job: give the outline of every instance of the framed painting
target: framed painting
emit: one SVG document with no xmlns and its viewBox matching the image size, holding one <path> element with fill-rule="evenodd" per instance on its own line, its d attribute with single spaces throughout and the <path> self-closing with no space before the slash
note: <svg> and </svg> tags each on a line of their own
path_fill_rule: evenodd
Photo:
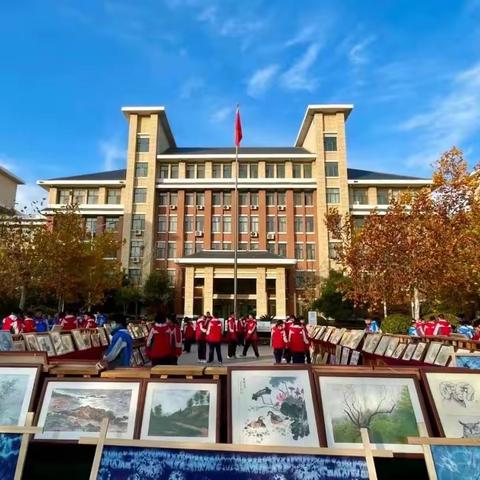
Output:
<svg viewBox="0 0 480 480">
<path fill-rule="evenodd" d="M 373 448 L 390 450 L 396 453 L 422 453 L 421 446 L 407 444 L 407 436 L 420 436 L 423 423 L 430 433 L 430 428 L 418 381 L 414 375 L 361 373 L 351 376 L 347 373 L 322 373 L 316 377 L 320 395 L 320 401 L 328 448 L 362 448 L 360 428 L 368 428 Z"/>
<path fill-rule="evenodd" d="M 363 347 L 363 351 L 367 353 L 371 353 L 372 354 L 377 347 L 382 337 L 382 335 L 378 333 L 376 334 L 368 334 L 366 337 Z"/>
<path fill-rule="evenodd" d="M 407 347 L 407 344 L 403 343 L 399 343 L 395 349 L 392 355 L 392 358 L 397 359 L 399 359 L 400 358 Z"/>
<path fill-rule="evenodd" d="M 46 334 L 37 334 L 37 340 L 39 347 L 40 351 L 42 351 L 46 352 L 49 357 L 57 355 L 56 354 L 55 349 L 51 338 L 49 334 L 45 333 Z"/>
<path fill-rule="evenodd" d="M 28 412 L 32 410 L 34 396 L 39 380 L 41 370 L 41 366 L 27 366 L 13 365 L 11 366 L 0 366 L 0 425 L 9 425 L 24 426 L 26 418 Z"/>
<path fill-rule="evenodd" d="M 95 436 L 100 430 L 101 421 L 105 418 L 109 418 L 108 438 L 133 439 L 137 429 L 137 408 L 140 402 L 141 381 L 100 379 L 80 379 L 76 380 L 47 378 L 44 384 L 42 395 L 36 417 L 36 424 L 44 429 L 42 433 L 35 435 L 35 439 L 46 440 L 77 440 L 81 437 Z"/>
<path fill-rule="evenodd" d="M 346 345 L 348 347 L 352 349 L 353 350 L 357 349 L 365 334 L 366 333 L 362 330 L 352 330 L 351 333 L 350 337 Z"/>
<path fill-rule="evenodd" d="M 149 333 L 149 330 L 147 325 L 145 324 L 141 324 L 142 331 L 143 333 L 143 337 L 148 337 Z"/>
<path fill-rule="evenodd" d="M 392 357 L 400 341 L 400 338 L 393 336 L 392 336 L 385 351 L 384 356 L 387 357 Z"/>
<path fill-rule="evenodd" d="M 330 327 L 327 327 L 324 337 L 323 336 L 323 341 L 325 342 L 329 342 L 330 337 L 336 329 L 332 326 L 328 326 Z"/>
<path fill-rule="evenodd" d="M 64 349 L 65 353 L 70 353 L 75 351 L 75 348 L 72 337 L 70 333 L 63 333 L 65 334 L 61 334 L 61 339 Z"/>
<path fill-rule="evenodd" d="M 457 350 L 454 355 L 453 366 L 470 369 L 480 369 L 480 352 L 469 352 L 469 351 L 462 353 Z"/>
<path fill-rule="evenodd" d="M 84 343 L 87 349 L 93 348 L 92 347 L 92 345 L 91 334 L 89 330 L 83 330 L 81 333 L 83 337 Z"/>
<path fill-rule="evenodd" d="M 346 346 L 348 343 L 351 337 L 351 331 L 346 331 L 342 337 L 340 343 L 341 346 Z"/>
<path fill-rule="evenodd" d="M 12 336 L 10 332 L 8 331 L 0 331 L 0 351 L 10 351 L 14 350 L 14 348 Z"/>
<path fill-rule="evenodd" d="M 65 347 L 62 340 L 62 335 L 57 331 L 53 332 L 53 330 L 50 334 L 51 340 L 53 344 L 53 346 L 57 354 L 58 355 L 62 355 L 69 352 L 65 349 Z"/>
<path fill-rule="evenodd" d="M 338 344 L 345 333 L 346 331 L 346 329 L 344 328 L 338 329 L 338 327 L 330 337 L 329 342 L 334 344 Z"/>
<path fill-rule="evenodd" d="M 134 366 L 140 367 L 144 365 L 143 359 L 138 348 L 134 348 L 132 352 L 132 362 Z"/>
<path fill-rule="evenodd" d="M 424 359 L 424 363 L 433 364 L 434 364 L 436 358 L 442 346 L 442 342 L 430 342 L 428 346 L 427 352 Z"/>
<path fill-rule="evenodd" d="M 417 347 L 417 344 L 415 343 L 412 343 L 408 344 L 402 357 L 403 360 L 410 361 Z"/>
<path fill-rule="evenodd" d="M 13 351 L 26 351 L 26 347 L 25 342 L 22 338 L 22 340 L 17 340 L 13 341 Z"/>
<path fill-rule="evenodd" d="M 437 480 L 477 480 L 480 467 L 480 446 L 454 445 L 430 445 Z"/>
<path fill-rule="evenodd" d="M 108 346 L 109 344 L 106 332 L 104 328 L 102 327 L 98 327 L 100 328 L 97 328 L 99 338 L 101 346 Z"/>
<path fill-rule="evenodd" d="M 427 347 L 427 343 L 421 342 L 417 344 L 411 359 L 415 361 L 421 361 L 424 355 L 425 351 Z"/>
<path fill-rule="evenodd" d="M 17 463 L 19 458 L 22 435 L 14 434 L 0 433 L 0 479 L 5 480 L 12 480 L 16 478 L 15 475 L 17 467 Z"/>
<path fill-rule="evenodd" d="M 350 349 L 347 347 L 342 347 L 342 352 L 341 357 L 340 364 L 344 365 L 348 365 L 349 358 L 350 354 Z"/>
<path fill-rule="evenodd" d="M 150 358 L 148 356 L 146 346 L 145 347 L 144 345 L 139 347 L 139 350 L 143 360 L 143 363 L 146 364 L 150 362 Z"/>
<path fill-rule="evenodd" d="M 23 334 L 23 336 L 25 340 L 28 352 L 29 351 L 40 351 L 40 348 L 37 341 L 37 337 L 35 333 L 26 333 L 28 334 Z"/>
<path fill-rule="evenodd" d="M 81 330 L 78 329 L 74 329 L 70 332 L 72 335 L 75 343 L 78 350 L 85 350 L 89 348 L 85 343 L 84 337 L 82 334 Z"/>
<path fill-rule="evenodd" d="M 480 375 L 461 369 L 453 368 L 437 369 L 426 369 L 421 372 L 423 381 L 432 409 L 437 426 L 441 436 L 452 438 L 480 438 Z"/>
<path fill-rule="evenodd" d="M 316 340 L 320 340 L 322 337 L 326 329 L 326 326 L 318 326 L 318 328 L 316 332 L 314 337 Z"/>
<path fill-rule="evenodd" d="M 250 444 L 254 445 L 316 447 L 320 446 L 317 413 L 315 406 L 310 370 L 305 367 L 278 366 L 274 368 L 230 367 L 228 376 L 229 410 L 229 442 L 241 445 Z"/>
<path fill-rule="evenodd" d="M 381 339 L 376 348 L 374 351 L 374 354 L 379 356 L 383 356 L 385 353 L 387 349 L 392 337 L 387 335 L 383 335 Z"/>
<path fill-rule="evenodd" d="M 335 350 L 335 364 L 338 365 L 340 364 L 341 360 L 342 352 L 342 348 L 340 345 L 336 345 Z"/>
<path fill-rule="evenodd" d="M 351 354 L 349 365 L 358 365 L 360 357 L 360 352 L 357 350 L 353 350 Z"/>
<path fill-rule="evenodd" d="M 157 380 L 147 382 L 140 438 L 144 440 L 154 440 L 205 443 L 215 443 L 219 441 L 220 403 L 219 381 L 195 380 L 188 381 L 180 380 Z"/>
<path fill-rule="evenodd" d="M 442 345 L 435 360 L 434 364 L 438 366 L 447 366 L 447 365 L 451 359 L 454 354 L 454 347 L 450 345 Z"/>
<path fill-rule="evenodd" d="M 100 339 L 98 333 L 92 333 L 91 336 L 91 341 L 92 347 L 96 347 L 96 348 L 101 346 Z"/>
</svg>

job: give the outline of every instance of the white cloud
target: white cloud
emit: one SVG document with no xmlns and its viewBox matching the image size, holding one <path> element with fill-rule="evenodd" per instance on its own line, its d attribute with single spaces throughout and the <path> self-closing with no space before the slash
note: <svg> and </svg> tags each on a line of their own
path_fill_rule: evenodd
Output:
<svg viewBox="0 0 480 480">
<path fill-rule="evenodd" d="M 234 19 L 230 18 L 231 19 L 224 20 L 220 26 L 219 24 L 219 33 L 224 36 L 228 36 L 237 37 L 253 33 L 259 30 L 264 26 L 264 22 L 259 20 Z"/>
<path fill-rule="evenodd" d="M 278 72 L 279 68 L 278 64 L 273 64 L 255 71 L 248 81 L 247 90 L 248 95 L 255 97 L 260 95 L 265 92 L 265 91 L 272 82 L 276 73 Z"/>
<path fill-rule="evenodd" d="M 452 80 L 448 93 L 432 103 L 426 111 L 412 116 L 398 127 L 402 131 L 416 134 L 415 145 L 420 150 L 406 159 L 409 166 L 428 166 L 453 145 L 460 147 L 478 132 L 480 124 L 480 111 L 478 107 L 480 100 L 480 63 L 459 73 Z"/>
<path fill-rule="evenodd" d="M 352 65 L 356 66 L 368 63 L 368 55 L 366 50 L 369 45 L 375 40 L 375 36 L 371 35 L 366 38 L 358 42 L 349 49 L 348 56 L 349 60 Z"/>
<path fill-rule="evenodd" d="M 293 90 L 301 90 L 312 91 L 316 88 L 317 80 L 309 71 L 312 66 L 315 62 L 319 53 L 320 47 L 317 43 L 313 43 L 308 48 L 304 54 L 300 57 L 292 67 L 282 74 L 281 79 L 281 83 L 285 88 Z"/>
<path fill-rule="evenodd" d="M 181 86 L 180 91 L 180 98 L 185 99 L 189 99 L 206 85 L 203 79 L 196 77 L 192 78 L 186 80 Z"/>
<path fill-rule="evenodd" d="M 294 46 L 299 44 L 308 43 L 314 36 L 318 35 L 318 27 L 313 25 L 308 25 L 299 30 L 295 35 L 285 42 L 286 47 Z"/>
<path fill-rule="evenodd" d="M 197 17 L 197 20 L 201 22 L 207 22 L 205 23 L 215 24 L 217 17 L 217 9 L 215 6 L 211 5 L 206 7 L 201 11 Z"/>
<path fill-rule="evenodd" d="M 109 170 L 114 170 L 124 165 L 126 157 L 126 152 L 124 148 L 120 146 L 119 142 L 114 140 L 103 140 L 99 142 L 99 149 L 103 157 L 103 168 L 108 171 Z"/>
<path fill-rule="evenodd" d="M 232 107 L 226 106 L 228 107 L 223 107 L 216 110 L 211 114 L 211 121 L 215 123 L 220 123 L 226 120 L 229 115 L 231 115 L 232 119 L 232 126 L 233 124 L 233 114 L 234 108 Z"/>
</svg>

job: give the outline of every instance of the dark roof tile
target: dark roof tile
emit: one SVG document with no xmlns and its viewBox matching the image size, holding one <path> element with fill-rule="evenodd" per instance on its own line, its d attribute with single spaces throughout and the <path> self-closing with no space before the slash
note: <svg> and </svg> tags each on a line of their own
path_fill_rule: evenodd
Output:
<svg viewBox="0 0 480 480">
<path fill-rule="evenodd" d="M 349 180 L 428 180 L 428 179 L 417 177 L 401 175 L 370 171 L 365 170 L 348 168 L 347 171 L 347 175 Z"/>
<path fill-rule="evenodd" d="M 182 147 L 180 148 L 170 148 L 161 154 L 196 155 L 194 154 L 203 155 L 235 154 L 235 147 Z M 239 153 L 242 154 L 310 154 L 313 153 L 302 147 L 239 147 Z"/>
<path fill-rule="evenodd" d="M 126 169 L 122 169 L 120 170 L 110 171 L 79 175 L 75 176 L 63 177 L 51 179 L 48 181 L 65 180 L 77 180 L 94 181 L 117 180 L 125 180 L 126 176 Z"/>
</svg>

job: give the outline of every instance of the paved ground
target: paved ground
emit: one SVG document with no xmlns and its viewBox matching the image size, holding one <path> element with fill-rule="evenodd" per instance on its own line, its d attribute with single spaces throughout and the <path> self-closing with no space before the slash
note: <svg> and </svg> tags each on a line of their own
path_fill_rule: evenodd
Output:
<svg viewBox="0 0 480 480">
<path fill-rule="evenodd" d="M 237 347 L 237 359 L 227 359 L 227 345 L 223 343 L 222 348 L 223 365 L 227 366 L 230 365 L 273 365 L 274 361 L 271 346 L 259 346 L 259 350 L 260 358 L 256 360 L 253 351 L 250 347 L 246 358 L 240 357 L 243 347 Z M 180 358 L 178 364 L 181 365 L 199 365 L 197 362 L 197 346 L 193 345 L 190 354 L 184 352 Z M 218 364 L 217 360 L 215 355 L 213 364 Z M 207 360 L 208 358 L 208 346 L 207 348 Z"/>
</svg>

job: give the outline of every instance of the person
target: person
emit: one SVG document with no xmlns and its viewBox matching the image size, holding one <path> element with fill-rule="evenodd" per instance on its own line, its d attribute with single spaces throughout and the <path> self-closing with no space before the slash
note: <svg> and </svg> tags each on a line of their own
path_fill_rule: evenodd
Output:
<svg viewBox="0 0 480 480">
<path fill-rule="evenodd" d="M 63 330 L 72 330 L 77 328 L 77 320 L 75 316 L 69 311 L 67 313 L 62 315 L 62 319 L 60 322 L 60 326 L 61 324 Z M 37 327 L 38 329 L 38 325 L 37 323 Z"/>
<path fill-rule="evenodd" d="M 194 343 L 195 339 L 195 330 L 193 326 L 192 321 L 187 317 L 185 317 L 184 320 L 183 329 L 184 351 L 184 352 L 189 353 L 190 353 L 191 349 L 191 345 Z"/>
<path fill-rule="evenodd" d="M 170 365 L 178 365 L 178 359 L 182 353 L 182 334 L 180 326 L 178 322 L 174 316 L 172 316 L 173 319 L 167 319 L 166 323 L 170 327 L 172 339 L 171 338 L 171 342 Z"/>
<path fill-rule="evenodd" d="M 206 363 L 206 331 L 207 333 L 206 324 L 206 316 L 201 316 L 196 320 L 195 336 L 198 347 L 197 356 L 198 354 L 198 363 Z"/>
<path fill-rule="evenodd" d="M 31 313 L 32 312 L 27 312 L 24 321 L 24 333 L 28 333 L 35 332 L 36 330 L 36 324 Z"/>
<path fill-rule="evenodd" d="M 311 355 L 310 348 L 312 345 L 312 341 L 309 335 L 309 334 L 305 320 L 303 317 L 299 317 L 300 323 L 304 329 L 306 337 L 308 340 L 308 346 L 305 352 L 305 356 L 306 362 L 307 364 L 311 364 Z"/>
<path fill-rule="evenodd" d="M 473 338 L 471 339 L 476 341 L 480 340 L 480 319 L 478 319 L 473 322 L 474 332 Z"/>
<path fill-rule="evenodd" d="M 206 339 L 209 346 L 209 354 L 208 363 L 212 363 L 214 358 L 214 354 L 216 350 L 217 356 L 217 360 L 221 365 L 223 361 L 221 351 L 222 329 L 223 326 L 221 321 L 218 318 L 214 317 L 209 321 L 206 333 Z"/>
<path fill-rule="evenodd" d="M 417 326 L 417 322 L 416 320 L 412 318 L 411 320 L 411 324 L 408 328 L 407 331 L 407 335 L 412 336 L 418 336 Z"/>
<path fill-rule="evenodd" d="M 133 341 L 126 327 L 126 317 L 122 314 L 115 314 L 111 316 L 112 330 L 112 337 L 110 345 L 104 355 L 103 360 L 107 365 L 107 369 L 113 369 L 119 367 L 129 367 L 131 363 Z"/>
<path fill-rule="evenodd" d="M 275 364 L 281 364 L 283 356 L 284 350 L 287 345 L 287 339 L 285 333 L 285 328 L 283 320 L 278 320 L 272 328 L 271 333 L 271 343 L 275 360 Z"/>
<path fill-rule="evenodd" d="M 366 318 L 364 321 L 365 323 L 365 332 L 368 333 L 380 333 L 380 329 L 377 320 L 375 319 Z"/>
<path fill-rule="evenodd" d="M 448 321 L 445 317 L 443 313 L 439 314 L 437 319 L 434 331 L 434 335 L 446 336 L 450 336 L 452 333 L 452 327 Z"/>
<path fill-rule="evenodd" d="M 21 311 L 20 310 L 16 316 L 16 319 L 12 322 L 11 327 L 11 332 L 14 334 L 18 334 L 23 333 L 24 329 L 24 325 L 23 316 Z"/>
<path fill-rule="evenodd" d="M 243 346 L 244 346 L 244 342 L 245 322 L 246 324 L 244 317 L 239 317 L 236 321 L 237 342 L 238 345 Z"/>
<path fill-rule="evenodd" d="M 417 333 L 418 336 L 424 336 L 425 334 L 425 321 L 422 315 L 420 315 L 419 319 L 416 321 L 415 326 Z"/>
<path fill-rule="evenodd" d="M 165 315 L 158 313 L 155 318 L 155 322 L 149 333 L 146 342 L 147 353 L 152 363 L 152 366 L 161 365 L 170 365 L 172 362 L 173 347 L 172 328 L 167 324 Z"/>
<path fill-rule="evenodd" d="M 426 323 L 424 328 L 425 336 L 433 336 L 435 331 L 436 323 L 436 317 L 433 315 L 431 315 Z"/>
<path fill-rule="evenodd" d="M 13 310 L 11 314 L 4 318 L 2 322 L 2 330 L 5 331 L 12 331 L 13 325 L 17 320 L 19 313 L 17 310 Z"/>
<path fill-rule="evenodd" d="M 461 334 L 466 336 L 467 338 L 472 339 L 474 335 L 475 334 L 474 329 L 469 320 L 465 318 L 462 318 L 461 323 L 457 328 L 457 333 Z"/>
<path fill-rule="evenodd" d="M 242 355 L 242 357 L 246 357 L 246 355 L 250 346 L 253 348 L 256 358 L 259 358 L 258 345 L 257 322 L 255 318 L 251 315 L 249 315 L 247 321 L 246 328 L 245 343 Z"/>
<path fill-rule="evenodd" d="M 97 324 L 95 318 L 95 316 L 91 313 L 87 313 L 84 318 L 85 318 L 83 327 L 81 328 L 94 329 L 92 328 L 97 328 Z"/>
<path fill-rule="evenodd" d="M 37 310 L 34 315 L 33 319 L 35 322 L 35 329 L 37 333 L 47 332 L 49 330 L 48 321 L 45 317 L 41 310 Z"/>
<path fill-rule="evenodd" d="M 231 313 L 227 321 L 227 329 L 228 349 L 228 353 L 227 358 L 236 358 L 236 351 L 238 338 L 237 337 L 238 333 L 237 330 L 237 321 L 234 314 Z"/>
<path fill-rule="evenodd" d="M 293 324 L 295 317 L 294 315 L 289 315 L 286 320 L 285 325 L 285 333 L 287 339 L 288 337 L 290 328 Z M 287 364 L 291 363 L 292 359 L 292 354 L 288 344 L 288 342 L 284 350 L 284 357 Z"/>
<path fill-rule="evenodd" d="M 287 339 L 288 344 L 292 354 L 292 363 L 297 364 L 305 364 L 305 353 L 309 345 L 309 341 L 305 332 L 305 330 L 301 323 L 299 319 L 295 319 L 292 326 L 290 327 L 289 332 Z"/>
<path fill-rule="evenodd" d="M 104 313 L 103 315 L 98 309 L 95 317 L 96 322 L 99 327 L 103 327 L 107 321 L 107 317 Z"/>
</svg>

